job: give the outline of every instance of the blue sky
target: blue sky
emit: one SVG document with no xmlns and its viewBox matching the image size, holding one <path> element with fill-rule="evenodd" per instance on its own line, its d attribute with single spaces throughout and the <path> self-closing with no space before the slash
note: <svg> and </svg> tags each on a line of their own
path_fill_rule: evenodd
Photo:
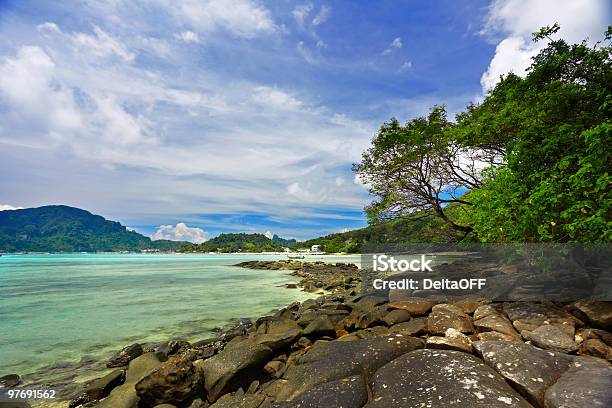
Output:
<svg viewBox="0 0 612 408">
<path fill-rule="evenodd" d="M 528 42 L 530 33 L 543 25 L 561 22 L 563 36 L 574 41 L 600 38 L 611 12 L 606 1 L 499 0 L 495 1 L 382 1 L 372 2 L 219 0 L 77 1 L 4 1 L 0 1 L 0 208 L 28 207 L 60 203 L 84 208 L 156 237 L 199 240 L 225 232 L 271 232 L 287 237 L 307 238 L 366 225 L 362 210 L 371 197 L 350 171 L 382 122 L 394 116 L 403 121 L 424 114 L 432 105 L 445 103 L 451 113 L 461 111 L 467 103 L 478 100 L 506 72 L 522 73 L 539 47 Z"/>
</svg>

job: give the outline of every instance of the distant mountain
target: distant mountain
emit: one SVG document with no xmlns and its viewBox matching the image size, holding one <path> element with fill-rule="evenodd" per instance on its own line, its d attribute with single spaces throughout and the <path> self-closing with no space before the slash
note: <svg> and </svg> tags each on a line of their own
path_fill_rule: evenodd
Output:
<svg viewBox="0 0 612 408">
<path fill-rule="evenodd" d="M 27 251 L 40 252 L 80 252 L 136 250 L 152 249 L 167 250 L 176 249 L 187 242 L 161 241 L 153 241 L 149 238 L 133 231 L 128 230 L 118 222 L 110 221 L 102 217 L 81 209 L 62 205 L 53 205 L 34 208 L 16 210 L 0 211 L 0 251 L 9 252 Z"/>
</svg>

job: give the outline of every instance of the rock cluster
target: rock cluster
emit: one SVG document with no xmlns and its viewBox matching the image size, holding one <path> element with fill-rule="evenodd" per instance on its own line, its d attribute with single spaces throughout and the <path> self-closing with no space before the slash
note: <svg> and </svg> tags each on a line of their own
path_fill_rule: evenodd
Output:
<svg viewBox="0 0 612 408">
<path fill-rule="evenodd" d="M 612 406 L 612 369 L 610 365 L 612 335 L 608 332 L 611 303 L 592 304 L 587 301 L 564 304 L 544 302 L 521 302 L 493 303 L 480 299 L 463 299 L 432 301 L 415 298 L 389 301 L 389 296 L 351 294 L 355 287 L 339 285 L 333 293 L 292 305 L 252 323 L 245 322 L 216 338 L 193 343 L 181 342 L 165 344 L 128 361 L 122 368 L 88 385 L 83 397 L 71 406 L 126 408 L 202 408 L 368 407 L 525 407 L 550 408 Z M 317 275 L 313 268 L 302 267 L 301 272 L 310 282 L 320 279 L 324 287 L 345 274 L 328 277 L 325 271 Z M 342 267 L 350 277 L 353 267 Z"/>
</svg>

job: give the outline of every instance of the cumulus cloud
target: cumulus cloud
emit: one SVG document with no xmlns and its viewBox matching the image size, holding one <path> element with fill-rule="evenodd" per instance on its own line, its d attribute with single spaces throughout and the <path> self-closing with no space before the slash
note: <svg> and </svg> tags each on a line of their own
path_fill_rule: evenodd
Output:
<svg viewBox="0 0 612 408">
<path fill-rule="evenodd" d="M 157 230 L 151 237 L 151 239 L 156 240 L 187 241 L 198 244 L 207 241 L 209 238 L 209 233 L 197 227 L 189 227 L 184 223 L 180 222 L 175 225 L 160 225 Z"/>
<path fill-rule="evenodd" d="M 272 239 L 274 235 L 271 231 L 267 230 L 264 234 L 267 238 Z"/>
<path fill-rule="evenodd" d="M 0 211 L 14 210 L 23 209 L 23 207 L 16 207 L 11 205 L 5 204 L 0 204 Z"/>
<path fill-rule="evenodd" d="M 498 41 L 494 57 L 491 61 L 487 70 L 482 76 L 481 83 L 484 92 L 493 87 L 499 80 L 500 76 L 512 72 L 521 76 L 531 64 L 531 57 L 535 56 L 545 45 L 543 42 L 535 43 L 531 42 L 531 34 L 544 26 L 550 26 L 556 22 L 560 24 L 561 29 L 558 35 L 570 42 L 579 42 L 586 38 L 592 43 L 602 37 L 608 23 L 608 17 L 611 13 L 609 2 L 605 0 L 586 0 L 582 1 L 564 0 L 496 0 L 491 5 L 481 34 Z"/>
</svg>

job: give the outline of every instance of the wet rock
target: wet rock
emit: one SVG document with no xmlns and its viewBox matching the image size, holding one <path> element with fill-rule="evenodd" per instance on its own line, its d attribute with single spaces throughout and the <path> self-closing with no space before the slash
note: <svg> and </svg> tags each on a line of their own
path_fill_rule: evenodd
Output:
<svg viewBox="0 0 612 408">
<path fill-rule="evenodd" d="M 541 348 L 552 350 L 564 353 L 572 353 L 578 349 L 578 345 L 574 342 L 574 338 L 567 333 L 564 329 L 556 325 L 542 325 L 530 333 L 528 337 L 531 340 L 533 344 Z"/>
<path fill-rule="evenodd" d="M 440 408 L 461 406 L 465 407 L 508 408 L 532 408 L 529 404 L 519 395 L 493 370 L 477 358 L 469 354 L 450 350 L 425 350 L 412 351 L 395 359 L 378 370 L 370 382 L 373 395 L 371 401 L 363 408 L 379 408 L 432 407 Z"/>
<path fill-rule="evenodd" d="M 21 379 L 19 375 L 15 374 L 11 374 L 0 377 L 0 385 L 1 385 L 8 388 L 17 386 L 21 383 Z"/>
<path fill-rule="evenodd" d="M 442 349 L 459 351 L 468 353 L 472 353 L 472 342 L 467 336 L 451 328 L 449 328 L 446 332 L 444 337 L 433 336 L 426 339 L 426 348 L 431 349 Z"/>
<path fill-rule="evenodd" d="M 135 389 L 135 384 L 143 378 L 145 374 L 159 366 L 161 363 L 156 353 L 151 352 L 142 354 L 142 355 L 134 359 L 129 363 L 124 384 L 113 389 L 110 394 L 99 403 L 95 408 L 137 408 L 139 403 L 139 399 Z"/>
<path fill-rule="evenodd" d="M 306 336 L 320 337 L 323 336 L 330 336 L 335 337 L 336 332 L 335 331 L 334 325 L 327 316 L 323 315 L 318 317 L 314 320 L 304 329 L 303 334 Z"/>
<path fill-rule="evenodd" d="M 426 300 L 418 299 L 412 300 L 406 300 L 391 302 L 387 305 L 391 309 L 395 309 L 404 310 L 408 312 L 412 316 L 422 316 L 426 314 L 435 304 L 435 302 Z"/>
<path fill-rule="evenodd" d="M 208 393 L 208 399 L 212 401 L 216 400 L 220 395 L 237 389 L 241 387 L 247 388 L 253 380 L 258 379 L 265 364 L 269 361 L 272 354 L 272 349 L 264 344 L 254 342 L 252 339 L 240 340 L 229 342 L 223 350 L 216 355 L 202 362 L 198 362 L 198 366 L 203 370 L 205 382 L 205 387 Z"/>
<path fill-rule="evenodd" d="M 318 342 L 293 365 L 289 366 L 284 376 L 287 381 L 277 396 L 277 401 L 288 401 L 310 388 L 320 384 L 366 373 L 372 373 L 380 367 L 398 356 L 423 346 L 423 341 L 419 339 L 395 334 L 384 337 L 379 337 L 350 341 L 344 341 Z"/>
<path fill-rule="evenodd" d="M 139 381 L 135 385 L 136 392 L 142 403 L 151 406 L 159 404 L 168 403 L 179 405 L 197 393 L 203 381 L 202 374 L 193 364 L 189 357 L 184 355 L 175 355 L 148 373 Z"/>
<path fill-rule="evenodd" d="M 490 314 L 486 316 L 474 321 L 474 327 L 480 332 L 494 331 L 496 332 L 505 334 L 516 338 L 520 338 L 519 332 L 517 333 L 512 324 L 507 318 L 499 314 Z"/>
<path fill-rule="evenodd" d="M 382 305 L 374 307 L 370 310 L 354 309 L 351 314 L 343 319 L 338 323 L 337 328 L 349 330 L 354 330 L 363 329 L 377 325 L 381 325 L 385 323 L 383 319 L 386 315 L 388 311 L 386 305 Z"/>
<path fill-rule="evenodd" d="M 573 362 L 575 357 L 560 353 L 542 350 L 530 345 L 520 342 L 474 342 L 474 348 L 487 364 L 494 368 L 501 375 L 531 403 L 542 408 L 544 401 L 544 395 L 547 389 L 555 383 Z"/>
<path fill-rule="evenodd" d="M 411 315 L 408 311 L 399 309 L 395 309 L 390 311 L 383 319 L 386 324 L 390 326 L 399 323 L 405 322 L 411 320 Z"/>
<path fill-rule="evenodd" d="M 427 325 L 429 333 L 434 334 L 444 334 L 448 328 L 452 328 L 463 333 L 474 333 L 474 328 L 470 317 L 457 307 L 449 304 L 439 304 L 432 307 L 432 311 L 427 320 Z"/>
<path fill-rule="evenodd" d="M 407 322 L 399 323 L 392 326 L 388 329 L 392 333 L 398 333 L 407 336 L 417 336 L 426 333 L 427 329 L 427 318 L 423 317 L 414 318 Z"/>
<path fill-rule="evenodd" d="M 255 335 L 252 337 L 255 343 L 265 345 L 273 350 L 277 350 L 287 346 L 299 338 L 302 334 L 302 329 L 295 321 L 288 319 L 278 319 L 276 320 L 269 320 L 259 326 Z"/>
<path fill-rule="evenodd" d="M 173 340 L 163 343 L 157 348 L 157 352 L 166 359 L 171 355 L 179 353 L 179 352 L 187 349 L 191 346 L 188 342 L 180 340 Z"/>
<path fill-rule="evenodd" d="M 599 358 L 608 360 L 612 360 L 612 348 L 607 345 L 602 341 L 598 339 L 587 339 L 581 343 L 579 348 L 577 354 L 582 355 L 588 355 Z"/>
<path fill-rule="evenodd" d="M 237 395 L 233 396 L 229 395 L 222 397 L 208 408 L 257 408 L 261 405 L 265 398 L 266 397 L 260 394 L 256 395 L 252 394 L 248 394 L 244 395 Z"/>
<path fill-rule="evenodd" d="M 588 364 L 576 366 L 576 364 L 569 368 L 567 372 L 562 375 L 557 382 L 546 391 L 544 399 L 544 406 L 548 408 L 591 407 L 612 407 L 612 368 L 605 365 Z"/>
<path fill-rule="evenodd" d="M 612 302 L 596 301 L 582 300 L 573 303 L 571 306 L 572 309 L 577 310 L 584 316 L 585 316 L 592 325 L 607 330 L 612 330 Z"/>
<path fill-rule="evenodd" d="M 137 343 L 131 345 L 124 348 L 110 358 L 106 365 L 109 368 L 120 367 L 128 365 L 129 362 L 143 354 L 143 350 L 141 345 Z"/>
<path fill-rule="evenodd" d="M 358 408 L 363 406 L 367 402 L 368 396 L 365 381 L 361 376 L 352 376 L 347 378 L 320 384 L 306 391 L 299 395 L 290 402 L 278 402 L 271 405 L 270 408 L 293 408 L 297 407 L 304 408 L 338 407 L 347 408 Z"/>
</svg>

